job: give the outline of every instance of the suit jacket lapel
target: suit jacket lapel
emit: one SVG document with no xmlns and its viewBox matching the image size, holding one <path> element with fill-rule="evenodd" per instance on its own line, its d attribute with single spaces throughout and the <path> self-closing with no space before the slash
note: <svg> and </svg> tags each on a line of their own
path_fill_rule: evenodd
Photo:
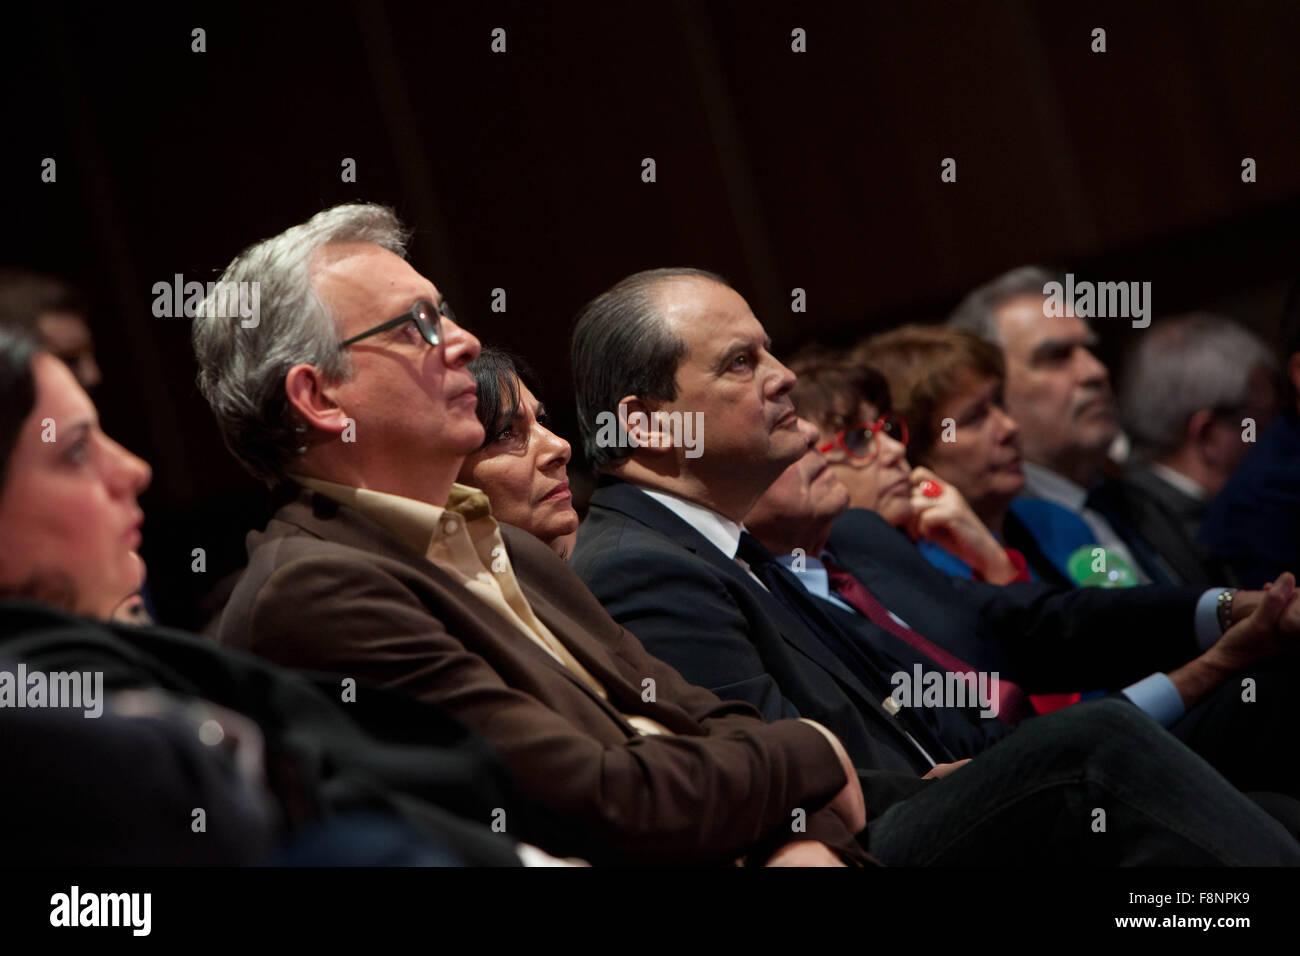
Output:
<svg viewBox="0 0 1300 956">
<path fill-rule="evenodd" d="M 849 688 L 901 733 L 900 721 L 910 722 L 912 731 L 920 735 L 932 757 L 951 756 L 939 732 L 921 712 L 914 708 L 905 709 L 894 715 L 884 708 L 884 701 L 889 697 L 892 686 L 889 675 L 900 668 L 877 650 L 868 640 L 854 633 L 855 629 L 878 631 L 893 638 L 865 617 L 855 620 L 853 629 L 843 627 L 832 613 L 835 609 L 804 589 L 800 582 L 792 580 L 790 590 L 792 598 L 798 602 L 800 609 L 817 627 L 843 641 L 850 643 L 882 684 L 874 688 L 869 686 L 829 648 L 819 640 L 814 641 L 839 667 L 832 673 L 844 684 L 846 674 L 853 682 Z M 799 624 L 799 633 L 806 633 L 806 626 L 794 615 L 787 612 L 787 617 Z"/>
<path fill-rule="evenodd" d="M 906 736 L 894 717 L 885 710 L 881 699 L 861 682 L 843 662 L 778 600 L 759 585 L 733 560 L 729 559 L 704 537 L 670 511 L 631 484 L 614 479 L 606 479 L 591 498 L 591 506 L 618 512 L 657 531 L 706 560 L 738 584 L 754 593 L 760 591 L 765 613 L 787 644 L 828 672 L 854 697 L 881 716 L 896 733 Z"/>
<path fill-rule="evenodd" d="M 1139 500 L 1134 521 L 1134 532 L 1145 538 L 1182 579 L 1190 583 L 1201 583 L 1204 577 L 1203 558 L 1196 541 L 1196 530 L 1204 519 L 1208 507 L 1206 503 L 1193 497 L 1146 469 L 1134 469 L 1124 477 L 1136 490 L 1134 494 L 1145 497 L 1145 516 L 1141 511 L 1143 503 Z"/>
</svg>

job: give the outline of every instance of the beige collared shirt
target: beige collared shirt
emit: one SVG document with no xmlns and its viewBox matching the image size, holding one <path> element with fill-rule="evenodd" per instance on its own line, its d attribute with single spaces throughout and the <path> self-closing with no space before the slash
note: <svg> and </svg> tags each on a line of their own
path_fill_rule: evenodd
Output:
<svg viewBox="0 0 1300 956">
<path fill-rule="evenodd" d="M 480 490 L 457 483 L 453 485 L 445 508 L 414 499 L 301 476 L 289 476 L 303 486 L 350 507 L 396 534 L 401 540 L 458 581 L 467 591 L 502 615 L 531 640 L 538 644 L 599 696 L 608 701 L 606 690 L 534 613 L 514 575 L 498 524 L 492 516 L 488 497 Z M 629 724 L 641 734 L 672 734 L 668 728 L 648 717 L 622 714 Z"/>
</svg>

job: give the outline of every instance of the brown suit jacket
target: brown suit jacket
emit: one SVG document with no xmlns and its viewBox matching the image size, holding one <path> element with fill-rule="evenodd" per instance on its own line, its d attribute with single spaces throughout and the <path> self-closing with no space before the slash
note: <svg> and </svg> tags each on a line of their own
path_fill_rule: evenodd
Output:
<svg viewBox="0 0 1300 956">
<path fill-rule="evenodd" d="M 541 542 L 517 528 L 501 525 L 517 580 L 536 614 L 608 691 L 607 703 L 514 626 L 386 529 L 327 497 L 301 488 L 296 498 L 277 510 L 266 530 L 248 535 L 249 565 L 223 613 L 218 639 L 292 668 L 332 673 L 403 690 L 442 709 L 477 732 L 497 750 L 527 795 L 553 811 L 562 823 L 551 833 L 515 833 L 553 853 L 608 863 L 724 863 L 746 855 L 755 863 L 792 839 L 820 839 L 851 860 L 870 859 L 826 803 L 844 784 L 844 775 L 830 745 L 815 728 L 790 719 L 765 724 L 750 704 L 723 701 L 648 654 L 634 636 L 615 622 L 577 576 Z M 619 712 L 649 716 L 674 732 L 674 736 L 639 736 Z M 642 700 L 645 678 L 654 680 L 654 701 Z M 791 828 L 798 816 L 806 817 L 806 833 Z"/>
</svg>

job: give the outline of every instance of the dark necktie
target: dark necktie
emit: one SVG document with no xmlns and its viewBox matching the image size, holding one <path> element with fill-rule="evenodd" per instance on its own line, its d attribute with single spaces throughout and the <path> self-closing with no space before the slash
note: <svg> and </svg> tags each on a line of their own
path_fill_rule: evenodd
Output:
<svg viewBox="0 0 1300 956">
<path fill-rule="evenodd" d="M 970 674 L 973 682 L 975 669 L 954 655 L 896 619 L 887 610 L 856 577 L 824 556 L 822 562 L 827 570 L 830 586 L 838 596 L 877 626 L 891 633 L 945 671 L 960 674 Z M 1035 713 L 1023 690 L 1015 683 L 1000 677 L 998 683 L 999 710 L 997 715 L 1003 722 L 1014 725 Z"/>
<path fill-rule="evenodd" d="M 782 566 L 760 542 L 747 532 L 742 532 L 737 557 L 783 607 L 802 623 L 809 633 L 829 649 L 858 679 L 867 691 L 886 703 L 876 705 L 876 709 L 889 720 L 933 766 L 936 762 L 935 753 L 942 759 L 953 759 L 943 742 L 941 730 L 932 722 L 930 714 L 911 707 L 896 711 L 888 707 L 890 682 L 888 675 L 897 667 L 890 661 L 882 660 L 880 652 L 859 637 L 850 635 L 827 613 L 821 609 L 819 599 L 807 592 L 794 575 Z M 913 730 L 927 740 L 924 745 L 914 734 Z"/>
</svg>

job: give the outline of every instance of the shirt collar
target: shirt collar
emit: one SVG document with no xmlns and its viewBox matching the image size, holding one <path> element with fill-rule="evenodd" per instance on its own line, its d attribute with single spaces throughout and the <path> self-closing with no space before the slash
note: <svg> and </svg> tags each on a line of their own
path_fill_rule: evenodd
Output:
<svg viewBox="0 0 1300 956">
<path fill-rule="evenodd" d="M 491 515 L 489 498 L 482 491 L 459 483 L 453 484 L 445 507 L 406 497 L 298 475 L 289 475 L 291 479 L 304 487 L 353 508 L 369 519 L 394 532 L 410 547 L 423 555 L 428 549 L 431 541 L 438 532 L 445 512 L 457 513 L 468 523 Z"/>
<path fill-rule="evenodd" d="M 742 525 L 706 507 L 669 493 L 637 486 L 647 495 L 665 507 L 703 536 L 729 559 L 734 559 L 738 553 L 740 537 L 744 529 Z"/>
<path fill-rule="evenodd" d="M 1203 488 L 1191 478 L 1165 465 L 1155 462 L 1151 462 L 1148 467 L 1152 474 L 1194 500 L 1199 501 L 1206 501 L 1208 496 Z"/>
<path fill-rule="evenodd" d="M 1088 491 L 1071 480 L 1037 464 L 1026 462 L 1022 466 L 1025 477 L 1025 490 L 1029 496 L 1051 501 L 1075 513 L 1083 512 Z"/>
<path fill-rule="evenodd" d="M 793 573 L 797 574 L 800 581 L 809 592 L 823 599 L 831 599 L 831 594 L 827 569 L 819 558 L 808 555 L 795 556 L 790 554 L 775 555 L 776 560 Z"/>
</svg>

